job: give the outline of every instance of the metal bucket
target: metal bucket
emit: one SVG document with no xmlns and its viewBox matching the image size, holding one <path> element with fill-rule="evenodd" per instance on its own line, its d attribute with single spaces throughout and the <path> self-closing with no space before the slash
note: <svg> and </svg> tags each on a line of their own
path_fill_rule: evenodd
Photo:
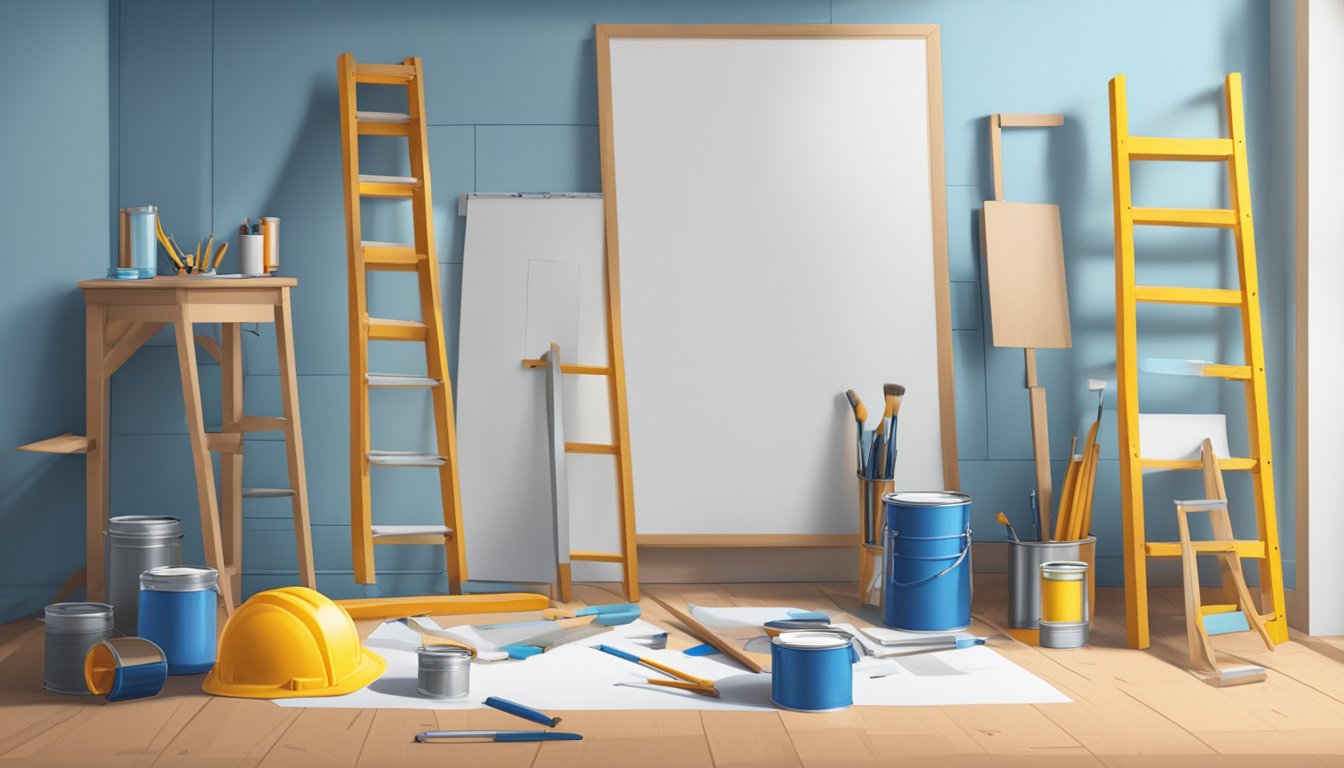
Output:
<svg viewBox="0 0 1344 768">
<path fill-rule="evenodd" d="M 164 566 L 146 571 L 140 575 L 140 611 L 137 634 L 159 646 L 166 655 L 169 675 L 188 675 L 206 672 L 215 664 L 217 649 L 217 602 L 218 572 L 211 568 L 192 566 Z"/>
<path fill-rule="evenodd" d="M 896 492 L 883 495 L 886 514 L 884 565 L 884 622 L 892 628 L 920 632 L 945 632 L 965 629 L 971 623 L 971 497 L 966 494 L 938 490 L 934 492 Z"/>
<path fill-rule="evenodd" d="M 108 552 L 106 563 L 106 580 L 108 601 L 115 609 L 115 626 L 118 632 L 127 636 L 137 635 L 140 575 L 145 571 L 162 566 L 176 565 L 182 563 L 183 535 L 180 517 L 138 515 L 111 517 L 106 531 Z"/>
<path fill-rule="evenodd" d="M 468 649 L 454 646 L 430 646 L 417 648 L 418 665 L 417 690 L 421 695 L 431 698 L 441 699 L 463 697 L 469 693 L 469 680 L 472 655 Z"/>
<path fill-rule="evenodd" d="M 1036 630 L 1041 616 L 1040 567 L 1043 563 L 1054 561 L 1085 561 L 1095 570 L 1095 536 L 1090 536 L 1082 540 L 1053 542 L 1015 541 L 1008 542 L 1008 613 L 1009 627 L 1013 629 Z M 1089 578 L 1088 583 L 1088 603 L 1091 608 L 1095 606 L 1095 578 Z"/>
<path fill-rule="evenodd" d="M 113 636 L 113 607 L 103 603 L 81 603 L 71 602 L 51 604 L 45 607 L 44 670 L 43 685 L 47 690 L 62 694 L 89 695 L 84 674 L 85 657 L 91 647 Z"/>
</svg>

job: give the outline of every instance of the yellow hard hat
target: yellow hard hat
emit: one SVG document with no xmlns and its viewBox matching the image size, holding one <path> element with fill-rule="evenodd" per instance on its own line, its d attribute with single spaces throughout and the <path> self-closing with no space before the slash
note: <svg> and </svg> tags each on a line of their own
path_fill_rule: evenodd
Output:
<svg viewBox="0 0 1344 768">
<path fill-rule="evenodd" d="M 361 689 L 386 671 L 386 660 L 362 647 L 354 623 L 345 610 L 319 592 L 303 587 L 286 587 L 255 594 L 242 605 L 225 624 L 219 643 L 217 662 L 203 682 L 204 692 L 223 696 L 265 699 L 343 695 Z"/>
</svg>

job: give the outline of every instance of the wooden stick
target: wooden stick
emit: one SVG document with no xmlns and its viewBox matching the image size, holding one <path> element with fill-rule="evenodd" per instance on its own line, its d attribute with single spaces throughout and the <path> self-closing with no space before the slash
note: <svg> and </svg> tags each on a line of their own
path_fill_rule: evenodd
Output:
<svg viewBox="0 0 1344 768">
<path fill-rule="evenodd" d="M 674 607 L 658 597 L 653 595 L 646 596 L 669 612 L 672 616 L 680 621 L 700 639 L 709 644 L 753 672 L 762 672 L 766 669 L 732 643 L 686 613 Z"/>
</svg>

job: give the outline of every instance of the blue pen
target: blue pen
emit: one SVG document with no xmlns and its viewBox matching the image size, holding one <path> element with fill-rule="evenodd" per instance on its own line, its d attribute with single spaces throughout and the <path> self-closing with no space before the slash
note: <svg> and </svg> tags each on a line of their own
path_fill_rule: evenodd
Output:
<svg viewBox="0 0 1344 768">
<path fill-rule="evenodd" d="M 582 735 L 575 733 L 548 731 L 514 731 L 462 730 L 460 731 L 427 731 L 416 734 L 415 741 L 421 743 L 436 739 L 483 739 L 495 742 L 526 742 L 576 740 L 582 740 Z"/>
<path fill-rule="evenodd" d="M 500 697 L 490 696 L 483 703 L 488 706 L 513 715 L 553 728 L 561 722 L 561 717 L 552 717 L 529 707 Z"/>
</svg>

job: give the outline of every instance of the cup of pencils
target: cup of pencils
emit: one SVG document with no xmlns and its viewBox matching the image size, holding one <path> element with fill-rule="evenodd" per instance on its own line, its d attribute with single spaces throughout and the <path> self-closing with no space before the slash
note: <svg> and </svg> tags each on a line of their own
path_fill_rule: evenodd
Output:
<svg viewBox="0 0 1344 768">
<path fill-rule="evenodd" d="M 897 455 L 897 438 L 898 416 L 905 389 L 901 384 L 883 384 L 884 408 L 882 418 L 875 429 L 867 430 L 868 409 L 853 389 L 845 393 L 853 412 L 856 426 L 856 475 L 859 483 L 860 583 L 860 600 L 867 604 L 881 605 L 881 572 L 875 566 L 882 558 L 882 533 L 885 515 L 882 495 L 894 491 L 894 472 Z"/>
</svg>

